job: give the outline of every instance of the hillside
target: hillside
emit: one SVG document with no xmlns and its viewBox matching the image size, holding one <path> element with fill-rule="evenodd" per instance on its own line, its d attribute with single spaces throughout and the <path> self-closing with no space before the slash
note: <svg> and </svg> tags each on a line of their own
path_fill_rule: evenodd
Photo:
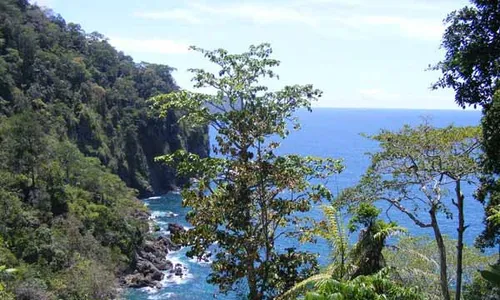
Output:
<svg viewBox="0 0 500 300">
<path fill-rule="evenodd" d="M 177 116 L 174 112 L 166 119 L 157 119 L 155 114 L 148 113 L 147 99 L 159 93 L 167 93 L 178 88 L 171 74 L 172 68 L 168 66 L 134 62 L 131 57 L 115 50 L 101 34 L 95 32 L 88 34 L 77 24 L 67 22 L 59 15 L 29 5 L 27 1 L 1 0 L 0 5 L 0 116 L 10 116 L 30 110 L 43 115 L 45 128 L 50 127 L 58 137 L 68 139 L 75 143 L 81 152 L 88 156 L 96 157 L 129 186 L 138 190 L 142 196 L 165 192 L 177 184 L 172 171 L 154 162 L 154 157 L 182 147 L 202 155 L 207 155 L 207 132 L 186 130 L 176 125 Z"/>
<path fill-rule="evenodd" d="M 176 125 L 179 113 L 170 110 L 167 118 L 159 119 L 149 107 L 146 99 L 159 93 L 166 93 L 178 89 L 168 66 L 134 62 L 131 57 L 117 51 L 98 33 L 87 34 L 79 25 L 66 22 L 61 16 L 34 6 L 23 0 L 0 0 L 0 299 L 109 299 L 115 296 L 118 276 L 135 268 L 138 248 L 144 245 L 148 230 L 147 212 L 137 197 L 164 192 L 181 183 L 172 170 L 153 162 L 155 156 L 181 148 L 203 155 L 208 155 L 207 130 L 189 130 Z"/>
</svg>

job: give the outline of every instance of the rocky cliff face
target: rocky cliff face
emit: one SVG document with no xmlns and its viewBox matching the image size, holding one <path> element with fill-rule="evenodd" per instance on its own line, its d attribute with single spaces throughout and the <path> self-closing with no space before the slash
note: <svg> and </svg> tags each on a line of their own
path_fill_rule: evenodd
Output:
<svg viewBox="0 0 500 300">
<path fill-rule="evenodd" d="M 155 157 L 180 149 L 184 149 L 204 157 L 208 156 L 209 152 L 208 128 L 203 128 L 191 131 L 187 131 L 179 126 L 176 115 L 172 113 L 165 119 L 150 119 L 146 122 L 145 126 L 140 129 L 140 144 L 143 150 L 147 165 L 148 179 L 148 183 L 149 189 L 144 189 L 139 186 L 135 187 L 139 189 L 141 196 L 150 196 L 153 194 L 162 194 L 171 190 L 183 184 L 183 179 L 177 177 L 174 170 L 166 166 L 154 161 Z"/>
<path fill-rule="evenodd" d="M 85 155 L 95 157 L 130 186 L 138 190 L 140 197 L 167 191 L 180 183 L 173 171 L 154 162 L 154 157 L 182 148 L 205 156 L 208 152 L 207 129 L 187 131 L 177 125 L 177 118 L 174 113 L 166 119 L 157 119 L 151 112 L 147 101 L 150 97 L 179 89 L 172 76 L 173 68 L 163 65 L 134 62 L 132 58 L 112 47 L 104 36 L 96 32 L 86 33 L 79 24 L 68 23 L 60 16 L 51 11 L 45 11 L 25 1 L 0 0 L 0 118 L 9 117 L 28 111 L 33 111 L 44 119 L 47 133 L 73 141 Z"/>
</svg>

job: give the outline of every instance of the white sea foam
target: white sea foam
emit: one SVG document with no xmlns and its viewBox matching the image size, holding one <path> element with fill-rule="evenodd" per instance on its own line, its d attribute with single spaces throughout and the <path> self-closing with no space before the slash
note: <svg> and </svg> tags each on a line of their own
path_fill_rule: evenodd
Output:
<svg viewBox="0 0 500 300">
<path fill-rule="evenodd" d="M 158 220 L 156 220 L 155 223 L 160 226 L 167 226 L 168 224 L 169 223 L 164 221 Z"/>
<path fill-rule="evenodd" d="M 169 217 L 169 218 L 173 217 L 177 217 L 178 215 L 178 214 L 171 211 L 167 211 L 164 213 L 164 217 Z"/>
<path fill-rule="evenodd" d="M 151 217 L 149 218 L 154 219 L 155 219 L 162 216 L 162 212 L 160 211 L 152 211 L 151 213 Z"/>
<path fill-rule="evenodd" d="M 174 268 L 170 271 L 166 271 L 164 279 L 161 282 L 162 286 L 167 286 L 170 284 L 183 284 L 192 279 L 193 279 L 193 275 L 189 271 L 185 263 L 182 262 L 181 258 L 181 254 L 177 252 L 172 252 L 167 255 L 167 259 L 172 262 Z M 176 265 L 182 265 L 183 276 L 178 276 L 174 273 Z"/>
<path fill-rule="evenodd" d="M 172 297 L 175 294 L 173 293 L 168 292 L 168 293 L 152 295 L 148 296 L 148 299 L 153 300 L 167 299 Z"/>
<path fill-rule="evenodd" d="M 152 211 L 151 214 L 151 219 L 155 219 L 163 217 L 171 218 L 173 217 L 177 217 L 178 215 L 178 214 L 171 211 L 165 211 L 167 212 L 159 211 Z"/>
<path fill-rule="evenodd" d="M 153 287 L 145 287 L 140 289 L 143 291 L 144 291 L 149 294 L 155 294 L 159 292 L 161 290 Z"/>
<path fill-rule="evenodd" d="M 201 265 L 208 265 L 212 264 L 212 260 L 209 258 L 207 258 L 200 260 L 196 257 L 192 257 L 194 258 L 190 258 L 189 260 L 191 263 L 195 263 Z"/>
<path fill-rule="evenodd" d="M 154 200 L 161 199 L 161 196 L 155 196 L 147 198 L 144 200 Z"/>
</svg>

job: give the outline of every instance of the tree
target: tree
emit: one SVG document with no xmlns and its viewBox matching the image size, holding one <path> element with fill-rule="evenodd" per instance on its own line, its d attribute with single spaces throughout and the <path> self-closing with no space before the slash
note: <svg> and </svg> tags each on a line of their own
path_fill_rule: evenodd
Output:
<svg viewBox="0 0 500 300">
<path fill-rule="evenodd" d="M 336 287 L 342 286 L 341 290 L 347 290 L 346 286 L 352 286 L 358 292 L 361 288 L 358 284 L 364 284 L 364 279 L 356 280 L 358 277 L 371 276 L 377 277 L 380 271 L 386 275 L 388 270 L 381 271 L 385 268 L 385 262 L 382 251 L 386 245 L 387 237 L 405 230 L 392 222 L 388 223 L 377 218 L 381 211 L 369 203 L 361 203 L 361 205 L 351 210 L 353 216 L 349 221 L 349 231 L 343 224 L 340 209 L 334 206 L 322 206 L 325 219 L 316 224 L 309 233 L 325 239 L 332 246 L 331 262 L 323 271 L 300 282 L 278 297 L 279 300 L 290 299 L 295 299 L 300 295 L 310 291 L 312 286 L 318 287 L 325 280 Z M 354 246 L 350 245 L 347 231 L 351 233 L 359 231 L 358 241 Z M 339 293 L 343 296 L 355 297 L 352 294 L 345 294 Z M 390 282 L 391 285 L 397 286 L 396 282 Z M 383 288 L 377 292 L 384 293 Z"/>
<path fill-rule="evenodd" d="M 483 117 L 482 121 L 485 158 L 482 162 L 484 175 L 481 188 L 478 192 L 478 198 L 485 206 L 485 229 L 476 242 L 481 248 L 492 247 L 500 244 L 500 224 L 493 222 L 490 218 L 500 206 L 500 183 L 497 176 L 500 172 L 500 130 L 498 125 L 500 112 L 499 80 L 500 76 L 500 2 L 496 0 L 471 0 L 472 5 L 450 13 L 445 20 L 447 27 L 443 36 L 442 47 L 446 50 L 445 59 L 432 68 L 442 72 L 442 77 L 434 84 L 434 88 L 454 88 L 456 101 L 462 108 L 470 105 L 482 107 Z"/>
<path fill-rule="evenodd" d="M 188 255 L 201 257 L 213 243 L 218 242 L 209 282 L 217 284 L 223 293 L 234 289 L 236 283 L 245 278 L 250 299 L 272 298 L 297 281 L 308 276 L 315 265 L 314 255 L 295 250 L 280 250 L 278 246 L 280 237 L 297 238 L 307 222 L 301 215 L 310 209 L 312 203 L 331 198 L 330 192 L 320 183 L 310 184 L 311 180 L 323 180 L 342 169 L 339 160 L 276 154 L 280 139 L 284 139 L 289 133 L 288 126 L 300 127 L 293 115 L 295 111 L 302 108 L 311 109 L 311 103 L 322 94 L 310 85 L 300 85 L 286 86 L 277 92 L 270 92 L 267 87 L 259 84 L 260 79 L 277 77 L 272 68 L 279 65 L 279 61 L 271 58 L 272 49 L 267 43 L 256 46 L 250 46 L 249 51 L 241 54 L 231 54 L 222 49 L 210 51 L 194 47 L 220 70 L 214 73 L 199 69 L 191 69 L 195 88 L 212 88 L 217 92 L 213 95 L 194 92 L 180 91 L 155 97 L 152 102 L 164 117 L 173 107 L 186 113 L 181 119 L 185 125 L 198 126 L 211 125 L 216 131 L 216 144 L 211 146 L 215 157 L 205 158 L 181 150 L 171 155 L 162 156 L 159 160 L 176 166 L 179 175 L 192 179 L 183 192 L 183 204 L 192 208 L 186 219 L 195 227 L 181 237 L 182 244 L 192 246 Z M 289 273 L 296 274 L 296 270 L 303 270 L 302 276 L 292 276 L 293 280 L 289 280 Z"/>
<path fill-rule="evenodd" d="M 382 270 L 387 265 L 382 252 L 386 245 L 387 239 L 391 236 L 405 231 L 405 229 L 399 226 L 394 222 L 386 222 L 378 218 L 380 214 L 381 210 L 377 208 L 371 203 L 362 203 L 354 209 L 353 216 L 349 222 L 349 230 L 351 233 L 359 231 L 359 236 L 358 241 L 351 251 L 351 256 L 353 263 L 356 267 L 355 271 L 351 276 L 352 279 L 362 275 L 372 275 Z"/>
<path fill-rule="evenodd" d="M 439 267 L 439 251 L 433 238 L 425 235 L 415 237 L 411 236 L 405 236 L 399 237 L 397 243 L 388 247 L 383 250 L 383 254 L 388 266 L 397 271 L 397 276 L 402 282 L 404 286 L 418 287 L 425 293 L 426 299 L 442 299 L 440 290 Z M 495 260 L 493 256 L 487 256 L 482 253 L 477 248 L 464 246 L 463 253 L 463 267 L 464 288 L 463 299 L 469 299 L 471 295 L 466 295 L 465 291 L 470 289 L 471 279 L 475 276 L 479 274 L 478 269 L 483 269 Z M 456 269 L 457 263 L 457 241 L 444 236 L 444 241 L 448 259 L 447 261 L 449 269 Z M 448 281 L 449 285 L 454 285 L 457 279 L 455 274 L 449 274 Z"/>
<path fill-rule="evenodd" d="M 433 86 L 437 88 L 453 88 L 456 92 L 455 97 L 456 103 L 463 107 L 468 105 L 481 106 L 487 109 L 493 102 L 493 96 L 498 88 L 500 71 L 498 60 L 500 53 L 500 2 L 496 0 L 471 0 L 472 6 L 467 6 L 457 11 L 451 12 L 445 20 L 447 27 L 443 36 L 442 46 L 446 51 L 445 59 L 432 68 L 441 71 L 443 75 Z"/>
<path fill-rule="evenodd" d="M 381 151 L 371 155 L 371 164 L 358 185 L 344 191 L 340 198 L 342 202 L 348 203 L 370 202 L 380 200 L 388 202 L 391 208 L 395 208 L 408 217 L 420 228 L 432 228 L 439 253 L 440 281 L 443 299 L 450 299 L 448 282 L 447 255 L 438 217 L 442 213 L 451 218 L 453 215 L 445 198 L 450 184 L 454 186 L 454 196 L 451 203 L 457 208 L 457 224 L 458 238 L 457 243 L 456 294 L 459 299 L 461 289 L 462 265 L 463 234 L 466 229 L 464 211 L 464 204 L 465 198 L 462 192 L 462 184 L 471 184 L 480 171 L 478 164 L 480 141 L 480 129 L 476 127 L 465 127 L 461 128 L 450 126 L 442 129 L 434 128 L 426 123 L 416 127 L 404 126 L 401 130 L 394 132 L 384 130 L 370 138 L 380 143 Z"/>
</svg>

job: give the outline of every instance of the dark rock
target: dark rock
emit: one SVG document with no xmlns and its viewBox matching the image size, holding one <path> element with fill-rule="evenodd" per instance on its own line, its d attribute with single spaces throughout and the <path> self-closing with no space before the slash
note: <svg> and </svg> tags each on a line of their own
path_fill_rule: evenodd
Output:
<svg viewBox="0 0 500 300">
<path fill-rule="evenodd" d="M 182 264 L 176 264 L 174 270 L 174 274 L 177 276 L 183 277 L 181 276 L 185 275 L 183 273 L 183 268 Z"/>
<path fill-rule="evenodd" d="M 157 273 L 153 273 L 146 276 L 144 274 L 138 273 L 130 274 L 124 277 L 123 282 L 127 287 L 134 288 L 150 287 L 157 288 L 161 288 L 161 284 L 158 281 L 162 280 L 164 275 L 160 272 L 163 276 L 158 275 Z"/>
<path fill-rule="evenodd" d="M 203 157 L 207 157 L 209 153 L 208 126 L 194 131 L 190 130 L 187 136 L 177 124 L 178 117 L 172 110 L 166 118 L 149 118 L 139 123 L 138 134 L 141 152 L 145 158 L 141 160 L 146 162 L 147 170 L 144 174 L 148 174 L 148 185 L 152 188 L 146 189 L 138 184 L 130 186 L 139 190 L 141 197 L 150 196 L 154 194 L 162 194 L 174 190 L 176 186 L 180 186 L 185 183 L 185 179 L 177 176 L 175 170 L 165 164 L 158 163 L 155 158 L 166 153 L 172 153 L 177 150 L 183 148 L 189 152 L 197 154 Z"/>
<path fill-rule="evenodd" d="M 180 225 L 175 223 L 169 223 L 168 225 L 168 229 L 170 232 L 172 236 L 177 236 L 177 235 L 186 231 L 183 226 Z"/>
<path fill-rule="evenodd" d="M 172 242 L 170 238 L 162 236 L 158 237 L 157 241 L 161 243 L 170 251 L 176 251 L 180 250 L 181 247 L 178 245 Z"/>
<path fill-rule="evenodd" d="M 143 275 L 147 280 L 154 281 L 160 281 L 163 279 L 164 275 L 161 271 L 150 262 L 146 260 L 139 260 L 136 265 L 137 271 Z"/>
</svg>

